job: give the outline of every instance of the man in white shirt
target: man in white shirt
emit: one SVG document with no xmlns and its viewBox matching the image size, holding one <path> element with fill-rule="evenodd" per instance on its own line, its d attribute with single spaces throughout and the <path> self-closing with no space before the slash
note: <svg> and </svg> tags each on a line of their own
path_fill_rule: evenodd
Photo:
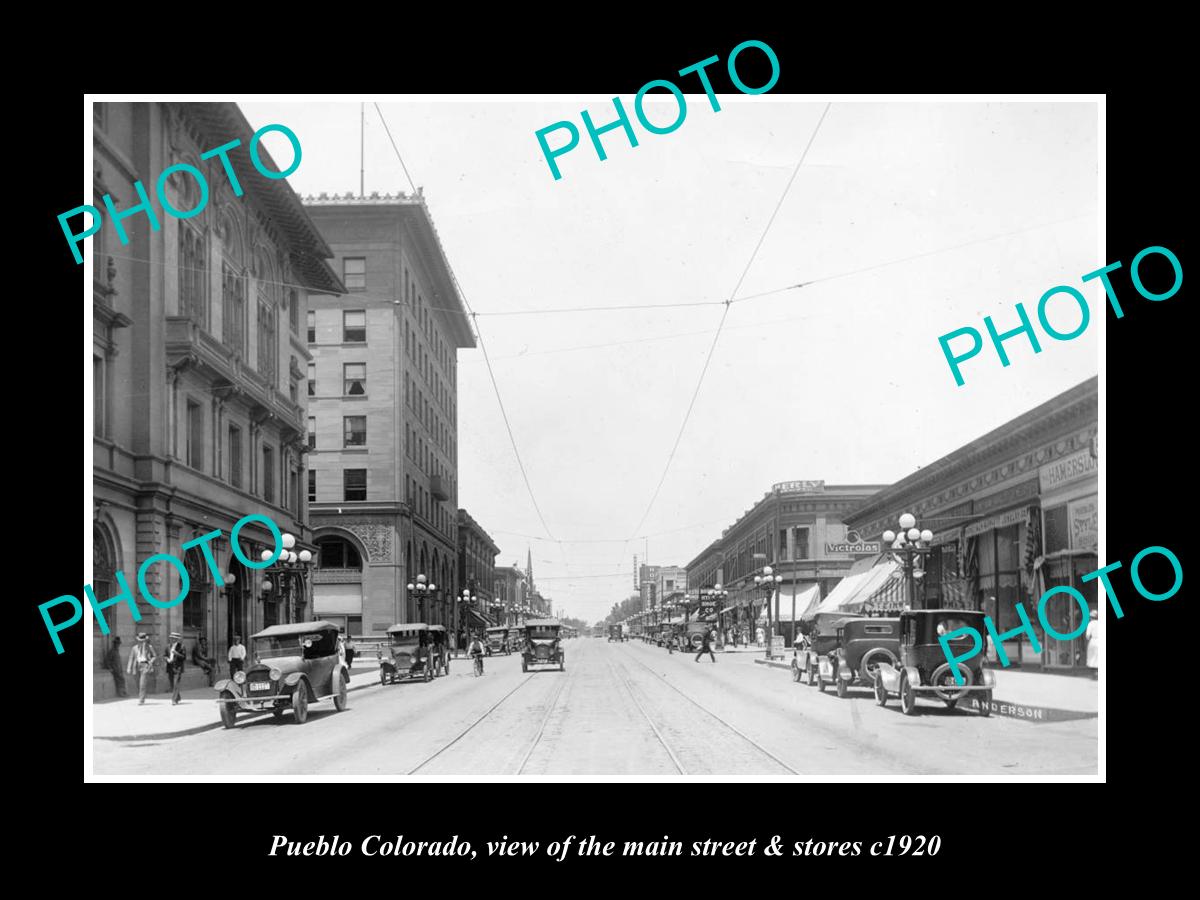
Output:
<svg viewBox="0 0 1200 900">
<path fill-rule="evenodd" d="M 246 657 L 246 648 L 241 642 L 241 636 L 235 633 L 233 642 L 230 646 L 228 653 L 228 658 L 231 678 L 236 672 L 243 671 L 244 667 L 244 661 Z"/>
</svg>

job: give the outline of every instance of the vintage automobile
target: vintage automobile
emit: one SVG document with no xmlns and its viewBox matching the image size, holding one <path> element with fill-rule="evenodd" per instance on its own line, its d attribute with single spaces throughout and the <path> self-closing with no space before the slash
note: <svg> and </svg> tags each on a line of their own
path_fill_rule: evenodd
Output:
<svg viewBox="0 0 1200 900">
<path fill-rule="evenodd" d="M 380 684 L 394 684 L 403 679 L 431 681 L 439 664 L 429 626 L 423 623 L 403 623 L 390 626 L 387 631 L 387 645 L 382 648 L 380 663 Z"/>
<path fill-rule="evenodd" d="M 558 620 L 553 618 L 526 620 L 522 628 L 525 641 L 525 647 L 522 654 L 522 672 L 528 672 L 531 666 L 557 665 L 560 671 L 565 671 L 565 656 L 560 643 L 561 626 Z"/>
<path fill-rule="evenodd" d="M 823 656 L 818 663 L 818 675 L 822 689 L 825 683 L 836 684 L 837 695 L 842 698 L 847 697 L 849 688 L 856 683 L 873 688 L 877 677 L 879 663 L 884 662 L 894 666 L 899 658 L 899 619 L 866 617 L 848 620 L 837 628 L 838 645 L 834 651 Z"/>
<path fill-rule="evenodd" d="M 938 639 L 940 635 L 968 626 L 985 635 L 984 612 L 949 609 L 932 610 L 910 610 L 902 612 L 899 621 L 899 662 L 897 666 L 884 662 L 879 663 L 874 687 L 877 704 L 884 707 L 890 694 L 898 694 L 902 712 L 906 715 L 915 715 L 917 693 L 931 693 L 952 709 L 958 700 L 972 693 L 979 695 L 979 708 L 983 716 L 989 716 L 996 676 L 985 666 L 983 652 L 951 666 Z M 949 648 L 956 657 L 970 650 L 973 642 L 969 635 L 949 641 Z M 963 684 L 956 683 L 954 668 L 958 669 Z"/>
<path fill-rule="evenodd" d="M 486 629 L 486 649 L 489 656 L 495 653 L 503 653 L 507 654 L 510 652 L 507 637 L 507 628 L 503 626 L 494 626 Z"/>
<path fill-rule="evenodd" d="M 270 710 L 277 719 L 289 708 L 293 709 L 295 722 L 300 725 L 307 720 L 309 703 L 332 699 L 336 710 L 341 711 L 347 708 L 349 671 L 340 649 L 338 626 L 326 621 L 310 622 L 271 626 L 252 636 L 248 669 L 215 683 L 222 724 L 228 729 L 234 728 L 237 711 Z"/>
<path fill-rule="evenodd" d="M 524 639 L 520 629 L 513 627 L 507 628 L 507 640 L 508 652 L 513 653 L 519 653 L 523 652 L 524 644 Z"/>
<path fill-rule="evenodd" d="M 430 646 L 433 662 L 433 672 L 435 676 L 449 674 L 449 662 L 450 658 L 448 633 L 444 625 L 429 625 Z"/>
<path fill-rule="evenodd" d="M 681 634 L 682 649 L 698 652 L 703 643 L 704 634 L 713 630 L 713 624 L 700 621 L 692 621 L 687 623 Z"/>
<path fill-rule="evenodd" d="M 838 645 L 838 637 L 836 633 L 823 633 L 815 631 L 809 634 L 800 636 L 794 643 L 794 653 L 791 665 L 793 680 L 799 683 L 804 677 L 809 685 L 817 685 L 819 690 L 823 692 L 826 684 L 820 671 L 820 662 L 823 657 L 835 651 Z"/>
<path fill-rule="evenodd" d="M 621 625 L 610 625 L 608 629 L 608 634 L 607 639 L 609 643 L 615 641 L 620 642 L 624 640 Z"/>
</svg>

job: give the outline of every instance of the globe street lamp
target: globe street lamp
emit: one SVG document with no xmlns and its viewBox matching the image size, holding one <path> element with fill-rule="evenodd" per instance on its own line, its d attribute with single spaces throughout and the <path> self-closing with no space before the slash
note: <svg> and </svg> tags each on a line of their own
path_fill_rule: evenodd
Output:
<svg viewBox="0 0 1200 900">
<path fill-rule="evenodd" d="M 425 619 L 427 598 L 434 595 L 436 589 L 436 585 L 432 583 L 428 583 L 425 574 L 419 574 L 416 579 L 416 582 L 407 584 L 407 588 L 411 597 L 415 595 L 418 608 L 419 620 L 423 622 Z"/>
<path fill-rule="evenodd" d="M 309 550 L 303 549 L 298 553 L 293 549 L 296 544 L 296 536 L 285 532 L 281 537 L 282 548 L 274 565 L 264 570 L 263 593 L 269 595 L 279 588 L 279 596 L 284 604 L 284 612 L 288 623 L 300 621 L 300 609 L 308 605 L 308 584 L 313 558 Z M 263 562 L 270 560 L 274 553 L 264 549 L 259 556 Z M 232 584 L 235 579 L 231 572 L 226 579 L 226 584 Z"/>
<path fill-rule="evenodd" d="M 903 513 L 899 519 L 899 531 L 885 530 L 882 535 L 882 542 L 891 549 L 893 556 L 903 568 L 908 596 L 908 609 L 918 609 L 923 607 L 917 601 L 915 590 L 915 583 L 924 577 L 924 560 L 932 550 L 934 534 L 930 529 L 918 529 L 916 517 L 909 513 Z"/>
<path fill-rule="evenodd" d="M 755 576 L 754 581 L 758 589 L 763 591 L 766 601 L 766 607 L 768 622 L 766 641 L 766 656 L 768 660 L 772 657 L 773 641 L 773 626 L 771 612 L 771 600 L 778 585 L 782 583 L 783 579 L 782 575 L 774 575 L 772 566 L 764 566 L 761 575 Z"/>
</svg>

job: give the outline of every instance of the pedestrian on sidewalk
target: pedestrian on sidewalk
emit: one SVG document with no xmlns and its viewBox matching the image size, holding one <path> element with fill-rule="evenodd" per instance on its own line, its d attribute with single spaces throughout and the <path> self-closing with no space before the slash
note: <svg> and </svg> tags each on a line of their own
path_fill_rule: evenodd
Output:
<svg viewBox="0 0 1200 900">
<path fill-rule="evenodd" d="M 704 653 L 708 653 L 713 663 L 717 662 L 712 650 L 711 641 L 713 632 L 705 631 L 702 636 L 702 643 L 700 649 L 695 658 L 695 662 L 699 662 Z"/>
<path fill-rule="evenodd" d="M 193 663 L 205 673 L 210 687 L 214 686 L 214 676 L 215 658 L 210 656 L 206 636 L 202 633 L 193 647 L 192 658 Z"/>
<path fill-rule="evenodd" d="M 169 636 L 172 641 L 168 648 L 166 656 L 166 670 L 169 681 L 169 689 L 172 694 L 172 705 L 176 705 L 181 701 L 180 690 L 186 656 L 186 652 L 181 639 L 182 635 L 178 632 L 171 632 Z"/>
<path fill-rule="evenodd" d="M 238 672 L 243 671 L 246 654 L 246 648 L 241 642 L 241 634 L 235 634 L 233 641 L 229 648 L 228 655 L 228 659 L 231 677 Z"/>
<path fill-rule="evenodd" d="M 143 632 L 137 634 L 137 643 L 130 654 L 127 669 L 128 674 L 138 676 L 139 696 L 139 705 L 145 705 L 148 683 L 148 675 L 153 668 L 157 655 L 149 641 L 148 633 Z"/>
<path fill-rule="evenodd" d="M 1086 657 L 1086 666 L 1091 669 L 1092 678 L 1098 678 L 1098 671 L 1102 647 L 1102 634 L 1097 611 L 1093 609 L 1090 613 L 1090 621 L 1084 634 L 1087 642 Z"/>
<path fill-rule="evenodd" d="M 113 638 L 112 642 L 104 657 L 103 667 L 112 673 L 117 697 L 127 697 L 122 661 L 120 657 L 120 646 L 121 640 L 119 636 Z"/>
<path fill-rule="evenodd" d="M 355 653 L 356 655 L 356 647 L 350 634 L 347 630 L 344 645 L 347 667 L 352 669 Z"/>
</svg>

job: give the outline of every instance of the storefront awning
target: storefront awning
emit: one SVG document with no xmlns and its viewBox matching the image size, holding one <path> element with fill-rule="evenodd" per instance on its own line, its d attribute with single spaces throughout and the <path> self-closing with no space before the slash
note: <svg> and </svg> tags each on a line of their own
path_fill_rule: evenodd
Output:
<svg viewBox="0 0 1200 900">
<path fill-rule="evenodd" d="M 899 565 L 891 559 L 886 559 L 866 571 L 848 575 L 841 580 L 823 601 L 812 610 L 807 610 L 804 619 L 811 619 L 822 617 L 831 620 L 826 624 L 830 627 L 836 627 L 835 619 L 844 619 L 854 617 L 861 614 L 866 600 L 877 590 L 884 586 L 899 570 Z"/>
<path fill-rule="evenodd" d="M 797 620 L 802 619 L 811 606 L 815 607 L 820 601 L 820 590 L 819 585 L 814 585 L 796 595 L 794 606 Z M 792 599 L 789 594 L 781 593 L 779 598 L 777 619 L 772 608 L 771 615 L 777 622 L 792 622 Z M 765 607 L 763 613 L 758 617 L 764 622 L 768 617 Z"/>
<path fill-rule="evenodd" d="M 481 613 L 476 609 L 472 607 L 467 607 L 465 611 L 470 619 L 472 619 L 478 624 L 490 627 L 496 624 L 491 618 Z"/>
</svg>

